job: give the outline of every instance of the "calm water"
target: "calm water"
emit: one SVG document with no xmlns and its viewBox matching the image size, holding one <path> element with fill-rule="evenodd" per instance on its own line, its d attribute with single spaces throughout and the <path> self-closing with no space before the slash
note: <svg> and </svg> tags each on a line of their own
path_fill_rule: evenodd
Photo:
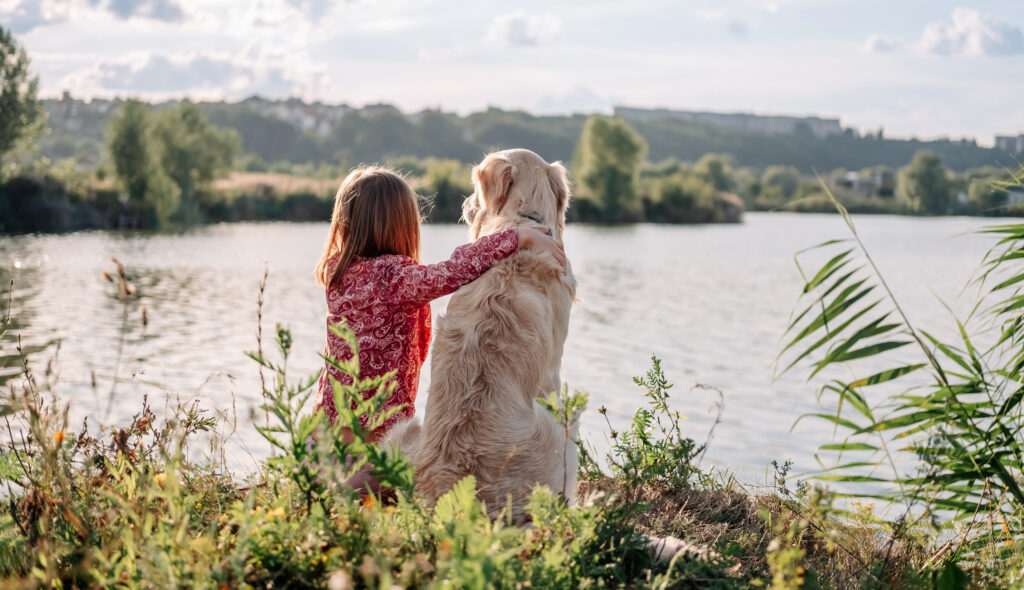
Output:
<svg viewBox="0 0 1024 590">
<path fill-rule="evenodd" d="M 324 297 L 310 276 L 326 233 L 327 224 L 224 224 L 179 234 L 135 235 L 100 233 L 0 238 L 0 277 L 5 285 L 13 277 L 15 327 L 40 372 L 60 341 L 59 386 L 76 422 L 88 413 L 91 422 L 120 422 L 136 411 L 147 393 L 154 405 L 197 399 L 205 406 L 230 412 L 233 402 L 239 419 L 228 451 L 242 469 L 268 450 L 250 425 L 259 396 L 257 370 L 243 352 L 255 349 L 257 293 L 265 265 L 269 272 L 263 321 L 267 332 L 278 322 L 293 329 L 295 353 L 289 367 L 296 376 L 317 370 L 323 338 Z M 798 250 L 847 233 L 836 215 L 748 214 L 743 225 L 680 227 L 646 225 L 617 228 L 570 226 L 565 244 L 580 286 L 564 357 L 563 377 L 572 387 L 591 392 L 590 408 L 583 419 L 583 434 L 600 448 L 605 444 L 607 428 L 595 409 L 604 404 L 614 425 L 622 427 L 641 400 L 631 378 L 647 370 L 652 353 L 661 358 L 690 435 L 703 441 L 714 418 L 718 395 L 695 384 L 713 385 L 724 393 L 724 410 L 706 460 L 756 484 L 764 481 L 767 461 L 792 459 L 799 470 L 814 470 L 813 450 L 832 435 L 828 426 L 807 421 L 790 430 L 796 416 L 816 408 L 814 389 L 795 376 L 772 383 L 772 362 L 801 284 L 792 256 Z M 943 334 L 950 318 L 937 297 L 962 310 L 973 292 L 957 298 L 991 242 L 968 232 L 986 224 L 985 219 L 864 217 L 857 218 L 860 233 L 914 321 Z M 123 261 L 137 285 L 151 321 L 144 332 L 133 314 L 121 364 L 115 367 L 121 322 L 120 308 L 100 272 L 112 269 L 111 255 Z M 424 226 L 424 260 L 438 262 L 466 239 L 462 226 Z M 16 365 L 10 340 L 0 348 L 0 374 L 10 375 Z M 124 381 L 109 404 L 110 379 L 115 369 Z M 429 359 L 421 383 L 421 411 L 429 378 Z M 434 302 L 435 315 L 444 312 L 447 298 Z M 99 386 L 90 386 L 95 371 Z"/>
</svg>

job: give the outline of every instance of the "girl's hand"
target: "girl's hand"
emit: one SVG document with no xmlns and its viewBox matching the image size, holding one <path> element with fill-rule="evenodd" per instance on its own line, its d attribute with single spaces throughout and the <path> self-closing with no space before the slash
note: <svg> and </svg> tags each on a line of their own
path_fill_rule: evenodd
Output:
<svg viewBox="0 0 1024 590">
<path fill-rule="evenodd" d="M 519 247 L 549 253 L 562 268 L 564 272 L 567 267 L 567 261 L 563 246 L 552 238 L 549 234 L 550 230 L 542 231 L 532 227 L 518 227 L 518 233 Z"/>
</svg>

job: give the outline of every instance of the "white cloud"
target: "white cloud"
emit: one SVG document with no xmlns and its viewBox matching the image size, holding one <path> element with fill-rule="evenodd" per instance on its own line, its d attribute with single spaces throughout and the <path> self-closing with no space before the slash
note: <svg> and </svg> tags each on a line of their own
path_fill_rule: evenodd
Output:
<svg viewBox="0 0 1024 590">
<path fill-rule="evenodd" d="M 698 19 L 705 20 L 723 20 L 727 15 L 726 11 L 721 9 L 698 9 L 695 13 Z"/>
<path fill-rule="evenodd" d="M 67 21 L 70 3 L 60 0 L 17 0 L 12 2 L 0 3 L 0 21 L 15 34 L 27 33 L 37 27 Z"/>
<path fill-rule="evenodd" d="M 898 50 L 902 48 L 903 44 L 902 40 L 896 38 L 892 38 L 880 35 L 871 35 L 864 44 L 863 49 L 865 53 L 890 53 Z"/>
<path fill-rule="evenodd" d="M 331 8 L 331 4 L 330 0 L 287 0 L 288 4 L 300 11 L 307 18 L 311 20 L 317 20 L 323 18 Z"/>
<path fill-rule="evenodd" d="M 494 18 L 484 39 L 490 43 L 506 47 L 524 47 L 544 45 L 557 41 L 561 35 L 561 21 L 550 14 L 529 15 L 522 11 L 500 15 Z"/>
<path fill-rule="evenodd" d="M 1001 18 L 984 15 L 975 10 L 964 8 L 956 8 L 951 15 L 952 23 L 932 23 L 926 27 L 918 45 L 921 51 L 928 54 L 943 56 L 963 56 L 970 57 L 1020 55 L 1024 54 L 1024 30 Z"/>
<path fill-rule="evenodd" d="M 728 23 L 727 28 L 728 32 L 734 37 L 738 39 L 745 39 L 749 36 L 750 27 L 748 23 L 742 20 L 733 20 Z"/>
<path fill-rule="evenodd" d="M 489 52 L 496 48 L 512 48 L 535 47 L 550 45 L 561 39 L 561 20 L 549 14 L 528 15 L 521 11 L 496 16 L 490 23 L 482 39 L 468 42 L 464 40 L 421 47 L 419 51 L 419 60 L 427 62 L 444 62 L 460 59 L 474 53 Z"/>
<path fill-rule="evenodd" d="M 120 18 L 124 19 L 139 17 L 168 22 L 175 22 L 183 20 L 185 15 L 180 4 L 175 0 L 88 0 L 91 6 L 104 8 Z"/>
<path fill-rule="evenodd" d="M 957 8 L 952 12 L 950 22 L 936 22 L 926 26 L 920 39 L 913 43 L 905 43 L 902 39 L 873 35 L 866 40 L 863 49 L 869 53 L 888 53 L 899 50 L 906 46 L 923 55 L 965 57 L 990 57 L 1024 55 L 1024 29 L 1011 23 L 1005 19 L 984 14 L 968 8 Z"/>
<path fill-rule="evenodd" d="M 65 22 L 77 11 L 96 11 L 109 13 L 120 19 L 140 18 L 166 22 L 178 22 L 184 20 L 186 14 L 177 0 L 9 0 L 0 4 L 0 20 L 16 34 L 26 33 L 38 27 L 57 24 Z"/>
<path fill-rule="evenodd" d="M 605 113 L 611 113 L 613 105 L 609 98 L 583 86 L 575 86 L 566 93 L 558 95 L 546 95 L 535 105 L 535 111 L 541 114 L 567 114 L 600 112 Z"/>
<path fill-rule="evenodd" d="M 100 95 L 116 95 L 129 94 L 156 98 L 186 95 L 210 98 L 240 98 L 254 94 L 276 97 L 291 96 L 310 87 L 318 75 L 314 72 L 298 70 L 288 66 L 288 56 L 262 54 L 254 49 L 235 55 L 194 53 L 190 54 L 169 55 L 153 53 L 136 55 L 118 60 L 104 61 L 94 66 L 77 71 L 66 77 L 63 84 L 80 92 L 84 90 Z"/>
</svg>

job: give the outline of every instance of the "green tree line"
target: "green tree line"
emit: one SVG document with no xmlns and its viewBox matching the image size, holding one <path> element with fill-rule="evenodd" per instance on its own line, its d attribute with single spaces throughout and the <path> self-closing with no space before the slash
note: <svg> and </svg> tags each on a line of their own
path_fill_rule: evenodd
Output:
<svg viewBox="0 0 1024 590">
<path fill-rule="evenodd" d="M 385 161 L 404 156 L 456 159 L 464 163 L 476 162 L 488 151 L 528 145 L 547 158 L 567 161 L 572 158 L 587 119 L 586 115 L 542 116 L 493 108 L 463 116 L 431 109 L 408 115 L 389 105 L 372 105 L 350 111 L 324 128 L 305 131 L 291 123 L 257 108 L 252 100 L 235 103 L 199 103 L 200 108 L 214 125 L 235 129 L 241 138 L 241 150 L 255 155 L 269 167 L 276 162 L 299 163 L 351 163 Z M 945 165 L 958 172 L 995 163 L 1012 164 L 1008 154 L 995 149 L 982 147 L 972 140 L 885 139 L 880 132 L 860 136 L 852 131 L 820 138 L 808 133 L 769 135 L 667 117 L 655 120 L 628 119 L 629 124 L 644 138 L 652 161 L 674 158 L 693 162 L 708 153 L 726 153 L 748 166 L 791 165 L 803 173 L 840 168 L 860 169 L 880 165 L 901 167 L 919 151 L 926 148 L 940 157 Z M 42 140 L 43 153 L 53 158 L 72 157 L 95 160 L 102 147 L 102 135 L 109 119 L 82 107 L 75 112 L 75 129 L 56 127 Z M 47 107 L 57 121 L 63 102 L 58 100 L 47 102 Z"/>
</svg>

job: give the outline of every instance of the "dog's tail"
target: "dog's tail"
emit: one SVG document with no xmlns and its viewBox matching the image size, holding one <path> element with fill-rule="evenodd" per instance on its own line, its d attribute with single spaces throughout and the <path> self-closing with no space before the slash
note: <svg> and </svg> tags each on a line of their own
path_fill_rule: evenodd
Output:
<svg viewBox="0 0 1024 590">
<path fill-rule="evenodd" d="M 390 445 L 396 447 L 401 450 L 405 458 L 416 464 L 416 456 L 421 445 L 422 424 L 413 418 L 408 420 L 395 424 L 389 431 L 381 441 L 381 445 Z"/>
</svg>

